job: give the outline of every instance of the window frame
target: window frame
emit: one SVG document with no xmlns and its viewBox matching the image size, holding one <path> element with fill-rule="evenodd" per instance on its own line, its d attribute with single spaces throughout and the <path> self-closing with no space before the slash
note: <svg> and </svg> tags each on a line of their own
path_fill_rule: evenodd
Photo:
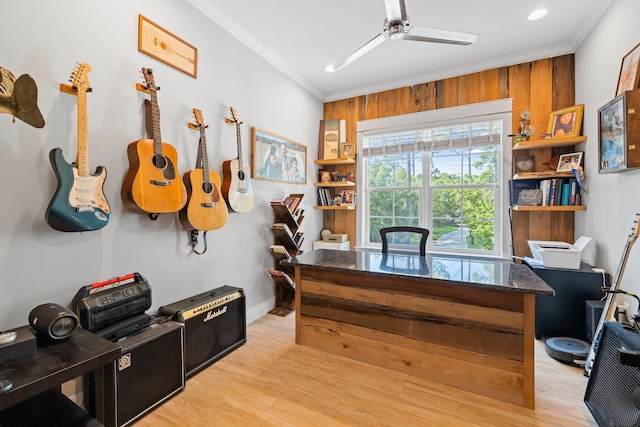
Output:
<svg viewBox="0 0 640 427">
<path fill-rule="evenodd" d="M 444 126 L 492 120 L 502 120 L 502 129 L 501 142 L 498 148 L 498 160 L 496 165 L 498 177 L 496 184 L 494 218 L 494 233 L 495 239 L 493 251 L 482 251 L 459 248 L 451 248 L 433 247 L 431 237 L 428 243 L 430 253 L 452 253 L 479 256 L 510 258 L 511 248 L 508 208 L 508 176 L 511 166 L 511 146 L 508 136 L 511 132 L 512 124 L 512 99 L 501 100 L 422 112 L 362 121 L 357 122 L 357 153 L 363 153 L 363 140 L 365 136 Z M 370 205 L 370 190 L 364 187 L 368 180 L 368 171 L 365 167 L 366 157 L 361 155 L 357 157 L 357 189 L 358 208 L 356 214 L 356 249 L 380 250 L 380 245 L 369 243 L 369 211 L 364 209 Z M 424 210 L 432 213 L 432 186 L 430 182 L 430 171 L 431 153 L 425 153 L 422 160 L 423 184 L 419 187 L 401 187 L 404 189 L 418 189 L 420 201 L 419 225 L 428 229 L 432 223 L 432 217 L 428 222 Z M 394 246 L 394 249 L 409 250 L 414 248 Z M 397 191 L 400 187 L 389 187 L 389 190 Z M 457 188 L 470 188 L 461 183 Z M 425 183 L 424 176 L 429 182 Z"/>
</svg>

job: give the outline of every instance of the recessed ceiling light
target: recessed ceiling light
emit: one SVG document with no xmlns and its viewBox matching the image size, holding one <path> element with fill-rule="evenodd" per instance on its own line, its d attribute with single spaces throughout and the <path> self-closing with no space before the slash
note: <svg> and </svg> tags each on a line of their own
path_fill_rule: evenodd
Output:
<svg viewBox="0 0 640 427">
<path fill-rule="evenodd" d="M 548 12 L 548 10 L 546 9 L 540 9 L 533 11 L 528 17 L 528 19 L 532 21 L 540 19 L 545 16 Z"/>
<path fill-rule="evenodd" d="M 330 73 L 335 71 L 335 67 L 331 65 L 327 66 L 326 66 L 324 70 L 327 72 L 331 72 Z"/>
</svg>

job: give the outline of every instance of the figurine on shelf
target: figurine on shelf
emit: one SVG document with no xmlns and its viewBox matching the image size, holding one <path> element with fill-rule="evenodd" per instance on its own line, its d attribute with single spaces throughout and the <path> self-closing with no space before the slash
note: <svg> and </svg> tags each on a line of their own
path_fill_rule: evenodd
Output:
<svg viewBox="0 0 640 427">
<path fill-rule="evenodd" d="M 347 181 L 352 182 L 354 181 L 354 176 L 353 172 L 348 172 L 347 175 Z"/>
<path fill-rule="evenodd" d="M 530 110 L 523 110 L 520 115 L 520 120 L 518 126 L 518 133 L 509 135 L 509 137 L 513 137 L 515 138 L 513 142 L 515 144 L 521 141 L 529 140 L 529 137 L 535 134 L 536 130 L 534 126 L 530 124 Z"/>
</svg>

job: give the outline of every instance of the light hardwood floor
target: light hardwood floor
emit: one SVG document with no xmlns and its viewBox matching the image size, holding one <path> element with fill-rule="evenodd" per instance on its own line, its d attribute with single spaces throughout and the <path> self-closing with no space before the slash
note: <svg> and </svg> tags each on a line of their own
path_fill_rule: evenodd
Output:
<svg viewBox="0 0 640 427">
<path fill-rule="evenodd" d="M 492 426 L 597 426 L 583 400 L 587 380 L 582 369 L 563 364 L 547 356 L 542 341 L 536 341 L 536 411 L 486 398 L 403 374 L 296 345 L 294 341 L 295 315 L 284 317 L 267 315 L 248 325 L 247 343 L 188 380 L 184 390 L 135 423 L 134 427 L 201 426 Z"/>
</svg>

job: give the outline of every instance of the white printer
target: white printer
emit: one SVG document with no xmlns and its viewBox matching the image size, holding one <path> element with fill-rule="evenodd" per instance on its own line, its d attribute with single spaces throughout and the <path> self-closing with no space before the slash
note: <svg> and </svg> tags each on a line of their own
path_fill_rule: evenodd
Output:
<svg viewBox="0 0 640 427">
<path fill-rule="evenodd" d="M 582 235 L 573 245 L 565 242 L 549 241 L 537 241 L 529 240 L 528 244 L 533 257 L 533 261 L 544 266 L 553 268 L 576 269 L 580 269 L 582 251 L 590 243 L 591 239 Z"/>
</svg>

